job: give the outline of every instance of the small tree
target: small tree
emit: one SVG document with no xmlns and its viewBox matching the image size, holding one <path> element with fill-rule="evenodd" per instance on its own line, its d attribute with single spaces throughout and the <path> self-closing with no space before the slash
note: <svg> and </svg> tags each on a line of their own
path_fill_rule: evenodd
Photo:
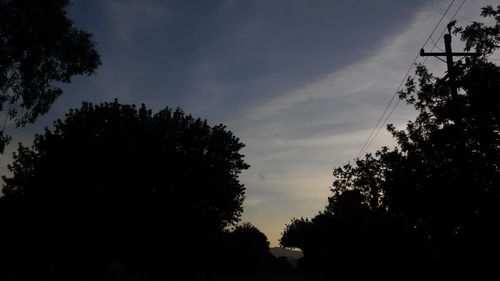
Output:
<svg viewBox="0 0 500 281">
<path fill-rule="evenodd" d="M 248 275 L 256 275 L 264 273 L 270 273 L 277 269 L 277 260 L 270 252 L 269 243 L 267 237 L 256 227 L 249 223 L 243 223 L 231 230 L 227 230 L 221 238 L 217 247 L 210 257 L 209 271 L 214 272 L 219 275 L 228 275 L 232 278 L 238 278 L 235 276 Z"/>
<path fill-rule="evenodd" d="M 247 252 L 250 251 L 265 253 L 269 252 L 269 243 L 265 234 L 261 232 L 258 228 L 253 225 L 249 223 L 245 223 L 235 227 L 230 233 L 231 238 L 237 246 L 243 249 Z"/>
<path fill-rule="evenodd" d="M 76 28 L 66 14 L 65 9 L 70 0 L 0 0 L 0 110 L 6 114 L 6 118 L 14 121 L 17 126 L 24 126 L 35 121 L 38 116 L 46 113 L 52 104 L 63 92 L 57 84 L 64 83 L 69 83 L 74 75 L 84 74 L 91 75 L 100 64 L 99 56 L 91 41 L 91 34 Z M 3 152 L 4 147 L 11 138 L 5 133 L 4 128 L 0 127 L 0 152 Z"/>
<path fill-rule="evenodd" d="M 204 120 L 194 118 L 179 109 L 173 111 L 167 108 L 154 114 L 144 106 L 137 108 L 115 102 L 95 106 L 85 102 L 80 109 L 70 111 L 65 120 L 55 122 L 55 129 L 36 136 L 32 148 L 20 146 L 10 169 L 14 176 L 5 177 L 4 197 L 0 198 L 0 213 L 3 230 L 2 248 L 11 250 L 0 253 L 7 260 L 17 260 L 25 271 L 52 259 L 59 271 L 82 266 L 97 270 L 117 259 L 133 264 L 141 263 L 158 269 L 159 273 L 186 263 L 210 246 L 216 235 L 222 233 L 224 228 L 237 222 L 242 211 L 244 188 L 238 181 L 238 174 L 248 167 L 239 151 L 244 145 L 222 125 L 210 127 Z"/>
</svg>

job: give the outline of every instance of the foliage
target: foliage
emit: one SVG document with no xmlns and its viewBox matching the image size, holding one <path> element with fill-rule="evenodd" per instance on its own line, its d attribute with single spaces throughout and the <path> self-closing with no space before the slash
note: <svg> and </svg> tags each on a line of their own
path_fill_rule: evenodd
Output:
<svg viewBox="0 0 500 281">
<path fill-rule="evenodd" d="M 493 27 L 476 22 L 458 31 L 466 42 L 466 50 L 475 49 L 485 53 L 479 58 L 466 59 L 455 64 L 456 80 L 453 84 L 446 78 L 436 78 L 422 65 L 417 66 L 416 77 L 408 79 L 405 90 L 399 93 L 400 98 L 416 108 L 419 113 L 415 120 L 408 123 L 404 130 L 397 130 L 392 124 L 387 127 L 397 141 L 399 147 L 392 149 L 384 148 L 335 170 L 331 196 L 326 211 L 309 221 L 295 220 L 286 229 L 281 243 L 302 248 L 304 252 L 304 259 L 336 261 L 340 249 L 347 243 L 348 253 L 359 244 L 368 242 L 364 250 L 381 242 L 373 237 L 408 237 L 394 244 L 392 239 L 376 251 L 372 258 L 384 261 L 377 266 L 388 274 L 401 265 L 386 255 L 400 247 L 406 248 L 415 253 L 412 267 L 425 277 L 432 276 L 438 280 L 462 277 L 481 279 L 493 273 L 500 264 L 500 260 L 496 254 L 500 249 L 500 100 L 498 94 L 500 87 L 500 67 L 487 61 L 487 55 L 500 47 L 500 7 L 484 7 L 482 16 L 493 17 L 497 22 Z M 364 259 L 367 253 L 355 257 L 357 270 L 373 263 Z M 349 216 L 350 226 L 338 226 L 338 221 Z M 318 217 L 329 215 L 330 225 L 320 222 Z M 356 208 L 345 208 L 345 202 L 355 202 L 359 202 Z M 451 89 L 452 85 L 457 85 L 459 89 L 458 95 Z M 374 228 L 365 227 L 368 220 L 375 224 Z M 292 244 L 287 244 L 291 238 L 298 239 Z M 357 220 L 361 213 L 367 220 Z M 329 268 L 324 264 L 323 271 Z M 399 232 L 405 235 L 393 235 Z M 316 251 L 327 249 L 320 253 Z"/>
<path fill-rule="evenodd" d="M 214 262 L 211 266 L 212 270 L 227 273 L 232 276 L 245 275 L 255 275 L 265 273 L 269 273 L 277 267 L 277 260 L 270 252 L 269 243 L 266 236 L 256 227 L 249 223 L 244 223 L 227 232 L 220 240 L 214 256 Z"/>
<path fill-rule="evenodd" d="M 500 5 L 495 8 L 491 5 L 483 8 L 481 15 L 486 18 L 492 18 L 496 23 L 492 26 L 479 22 L 475 22 L 464 28 L 459 28 L 454 32 L 462 34 L 461 35 L 462 40 L 466 42 L 465 50 L 468 51 L 474 49 L 485 56 L 492 54 L 495 50 L 499 48 L 500 36 Z"/>
<path fill-rule="evenodd" d="M 261 232 L 258 228 L 253 225 L 249 223 L 243 223 L 243 224 L 236 226 L 235 229 L 230 232 L 233 240 L 238 241 L 237 243 L 239 247 L 243 247 L 250 251 L 269 252 L 269 243 L 265 234 Z"/>
<path fill-rule="evenodd" d="M 307 236 L 312 233 L 310 230 L 312 223 L 308 218 L 302 218 L 298 219 L 294 218 L 291 223 L 286 225 L 279 242 L 282 247 L 304 249 L 308 248 L 306 243 L 313 241 L 312 237 Z"/>
<path fill-rule="evenodd" d="M 0 0 L 0 110 L 6 114 L 6 118 L 13 121 L 17 126 L 24 126 L 35 121 L 37 117 L 47 112 L 52 104 L 62 93 L 59 84 L 64 83 L 69 83 L 74 75 L 84 74 L 91 75 L 100 64 L 100 58 L 91 41 L 91 34 L 76 28 L 65 12 L 65 7 L 69 4 L 69 0 L 50 0 L 46 1 L 20 0 Z M 0 153 L 11 138 L 6 134 L 3 127 L 0 137 Z"/>
<path fill-rule="evenodd" d="M 36 268 L 38 263 L 61 270 L 74 270 L 80 266 L 101 272 L 115 259 L 136 266 L 142 265 L 159 270 L 155 274 L 165 274 L 165 269 L 192 263 L 209 250 L 217 236 L 222 234 L 224 228 L 237 222 L 242 211 L 244 187 L 238 180 L 238 174 L 248 167 L 239 151 L 244 145 L 222 125 L 210 127 L 206 121 L 187 115 L 180 109 L 172 110 L 166 108 L 155 114 L 143 106 L 122 105 L 116 101 L 99 105 L 84 103 L 80 109 L 70 111 L 65 120 L 54 122 L 55 129 L 36 136 L 32 147 L 20 146 L 10 169 L 14 176 L 5 177 L 4 197 L 0 198 L 0 214 L 3 227 L 2 236 L 3 257 L 23 266 L 20 270 Z"/>
<path fill-rule="evenodd" d="M 298 262 L 301 268 L 309 272 L 318 274 L 327 280 L 365 280 L 370 279 L 401 280 L 404 276 L 406 280 L 416 280 L 418 275 L 407 277 L 405 273 L 415 269 L 415 259 L 420 255 L 411 234 L 383 213 L 371 211 L 364 201 L 364 197 L 356 190 L 349 190 L 336 197 L 335 207 L 331 207 L 311 219 L 295 219 L 286 227 L 280 242 L 282 246 L 300 248 L 304 254 L 303 258 Z"/>
</svg>

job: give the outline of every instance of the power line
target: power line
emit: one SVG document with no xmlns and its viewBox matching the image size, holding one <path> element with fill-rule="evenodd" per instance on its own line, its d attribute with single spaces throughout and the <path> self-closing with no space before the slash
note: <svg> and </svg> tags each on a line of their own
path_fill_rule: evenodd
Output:
<svg viewBox="0 0 500 281">
<path fill-rule="evenodd" d="M 434 45 L 432 49 L 437 48 L 441 51 L 445 52 L 444 51 L 444 50 L 438 46 L 437 47 L 437 42 L 432 39 L 432 38 L 431 36 L 431 40 L 434 44 Z"/>
<path fill-rule="evenodd" d="M 445 26 L 439 36 L 438 42 L 434 42 L 433 48 L 432 46 L 430 53 L 431 52 L 436 48 L 436 47 L 442 51 L 444 51 L 438 47 L 437 44 L 439 41 L 443 36 L 447 29 L 447 27 Z M 467 0 L 463 0 L 453 15 L 449 22 L 453 21 L 457 15 L 458 13 L 461 9 L 466 1 Z M 425 64 L 428 58 L 429 57 L 425 57 L 423 64 Z"/>
<path fill-rule="evenodd" d="M 366 147 L 365 151 L 368 149 L 380 132 L 397 106 L 400 102 L 399 98 L 394 105 L 389 113 L 384 120 L 382 124 L 378 129 L 373 137 Z M 466 1 L 467 0 L 463 0 L 462 2 L 457 9 L 450 20 L 450 22 L 454 20 L 456 16 Z M 439 37 L 442 37 L 444 33 L 447 29 L 447 27 L 445 27 L 441 33 Z M 437 46 L 437 42 L 434 42 L 434 45 L 431 51 Z M 406 77 L 409 73 L 409 70 L 403 79 L 404 81 Z M 396 92 L 396 94 L 399 90 L 399 89 L 402 85 L 401 83 Z M 427 56 L 423 63 L 424 65 L 426 61 L 428 57 Z M 411 69 L 413 67 L 410 67 L 410 71 Z M 415 63 L 416 59 L 415 61 L 412 63 Z M 359 154 L 358 157 L 359 159 Z"/>
<path fill-rule="evenodd" d="M 417 54 L 414 59 L 409 68 L 398 87 L 392 96 L 390 100 L 385 109 L 378 120 L 367 139 L 364 143 L 358 154 L 356 158 L 359 158 L 368 148 L 371 143 L 378 133 L 374 134 L 380 124 L 380 123 L 388 111 L 390 107 L 397 95 L 402 85 L 414 66 L 415 63 L 419 57 L 419 54 Z M 455 1 L 456 0 L 452 0 L 451 2 L 432 31 L 425 41 L 421 48 L 424 48 L 431 38 L 452 6 Z M 396 104 L 397 105 L 398 101 Z"/>
</svg>

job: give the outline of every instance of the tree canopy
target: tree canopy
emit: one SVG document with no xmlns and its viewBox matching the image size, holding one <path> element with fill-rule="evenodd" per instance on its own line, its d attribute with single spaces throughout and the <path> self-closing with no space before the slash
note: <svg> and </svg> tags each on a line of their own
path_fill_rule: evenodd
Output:
<svg viewBox="0 0 500 281">
<path fill-rule="evenodd" d="M 256 227 L 249 223 L 243 223 L 228 231 L 221 238 L 213 257 L 213 263 L 211 266 L 212 270 L 227 273 L 232 276 L 251 275 L 257 275 L 263 273 L 269 273 L 277 267 L 277 261 L 270 252 L 269 243 L 266 236 Z"/>
<path fill-rule="evenodd" d="M 208 251 L 217 235 L 223 233 L 224 228 L 238 222 L 242 209 L 244 186 L 238 181 L 238 174 L 249 167 L 239 152 L 244 145 L 223 125 L 209 126 L 206 120 L 196 119 L 179 109 L 173 110 L 166 108 L 154 114 L 144 106 L 123 105 L 116 101 L 97 105 L 86 103 L 79 109 L 71 110 L 64 119 L 54 123 L 54 128 L 36 136 L 31 148 L 20 145 L 10 169 L 13 175 L 5 178 L 4 195 L 0 200 L 0 219 L 2 226 L 3 267 L 12 262 L 25 269 L 54 267 L 58 270 L 83 270 L 79 266 L 99 272 L 115 259 L 132 265 L 145 264 L 162 272 L 178 264 L 188 264 L 201 253 Z"/>
<path fill-rule="evenodd" d="M 376 261 L 384 260 L 395 249 L 401 249 L 402 245 L 410 245 L 416 259 L 410 259 L 414 270 L 423 278 L 434 278 L 448 280 L 465 277 L 479 279 L 492 275 L 500 264 L 497 253 L 500 249 L 500 101 L 500 67 L 488 61 L 488 56 L 500 47 L 500 5 L 496 9 L 490 6 L 483 9 L 482 16 L 493 18 L 496 22 L 492 25 L 474 22 L 469 26 L 455 30 L 466 43 L 466 50 L 474 49 L 483 53 L 480 58 L 467 58 L 456 63 L 454 67 L 456 81 L 450 82 L 448 76 L 441 78 L 433 76 L 422 64 L 416 67 L 416 78 L 409 78 L 405 89 L 399 93 L 400 98 L 416 108 L 419 113 L 415 120 L 408 123 L 405 129 L 399 130 L 390 124 L 388 128 L 397 141 L 397 148 L 391 149 L 386 147 L 344 166 L 334 170 L 333 194 L 324 213 L 310 220 L 294 220 L 285 230 L 282 240 L 283 245 L 303 248 L 305 261 L 325 256 L 313 252 L 330 247 L 328 254 L 335 256 L 346 242 L 351 247 L 370 241 L 364 250 L 373 249 L 373 244 L 386 245 L 375 250 L 374 260 L 366 261 L 363 254 L 354 258 L 358 269 Z M 387 260 L 376 268 L 389 275 L 400 267 L 396 260 Z M 402 244 L 394 242 L 399 240 L 382 240 L 374 239 L 382 229 L 385 238 L 400 232 L 407 233 L 396 237 L 406 237 Z M 351 229 L 337 226 L 344 216 L 350 217 Z M 314 246 L 310 237 L 316 233 L 332 233 L 326 237 L 317 235 Z M 457 95 L 450 89 L 455 85 L 460 89 Z M 355 220 L 361 213 L 367 220 Z M 325 223 L 322 217 L 327 217 L 332 224 Z M 373 223 L 376 227 L 371 229 L 365 226 Z"/>
<path fill-rule="evenodd" d="M 43 1 L 29 0 L 0 0 L 0 111 L 4 113 L 5 122 L 10 119 L 19 127 L 35 121 L 38 116 L 46 113 L 54 101 L 62 94 L 60 83 L 69 83 L 73 76 L 81 74 L 91 75 L 101 63 L 90 34 L 77 28 L 67 16 L 65 10 L 70 0 L 47 0 Z M 4 146 L 9 142 L 10 138 L 5 132 L 5 123 L 0 132 L 0 152 L 3 152 Z"/>
</svg>

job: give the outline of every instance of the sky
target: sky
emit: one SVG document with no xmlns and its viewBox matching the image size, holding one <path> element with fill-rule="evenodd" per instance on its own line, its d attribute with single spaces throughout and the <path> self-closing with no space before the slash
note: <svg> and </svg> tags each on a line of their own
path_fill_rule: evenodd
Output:
<svg viewBox="0 0 500 281">
<path fill-rule="evenodd" d="M 15 139 L 0 160 L 0 173 L 8 174 L 6 167 L 18 142 L 29 144 L 35 133 L 40 133 L 57 118 L 63 118 L 70 108 L 78 108 L 83 101 L 98 103 L 118 98 L 121 103 L 144 104 L 155 111 L 166 107 L 179 107 L 196 117 L 207 119 L 210 125 L 225 124 L 246 146 L 243 150 L 246 162 L 252 166 L 241 174 L 240 179 L 247 189 L 242 221 L 252 223 L 267 235 L 272 246 L 276 246 L 285 226 L 293 217 L 311 217 L 323 209 L 329 196 L 333 169 L 354 159 L 401 82 L 416 55 L 452 0 L 335 0 L 190 0 L 73 0 L 67 14 L 78 27 L 92 33 L 103 63 L 96 75 L 76 77 L 71 84 L 64 86 L 64 95 L 56 101 L 49 113 L 27 128 L 9 130 Z M 468 0 L 457 14 L 457 25 L 465 25 L 479 18 L 480 8 L 489 4 L 497 5 L 496 0 Z M 401 102 L 388 120 L 400 128 L 415 116 L 415 112 Z M 463 1 L 456 0 L 433 37 L 439 48 L 445 48 L 439 34 Z M 384 145 L 395 146 L 390 136 L 383 129 L 367 151 L 372 151 Z M 444 63 L 430 57 L 425 63 L 438 76 L 444 72 Z M 434 44 L 431 39 L 425 47 L 428 51 Z M 454 48 L 462 46 L 455 37 Z"/>
</svg>

